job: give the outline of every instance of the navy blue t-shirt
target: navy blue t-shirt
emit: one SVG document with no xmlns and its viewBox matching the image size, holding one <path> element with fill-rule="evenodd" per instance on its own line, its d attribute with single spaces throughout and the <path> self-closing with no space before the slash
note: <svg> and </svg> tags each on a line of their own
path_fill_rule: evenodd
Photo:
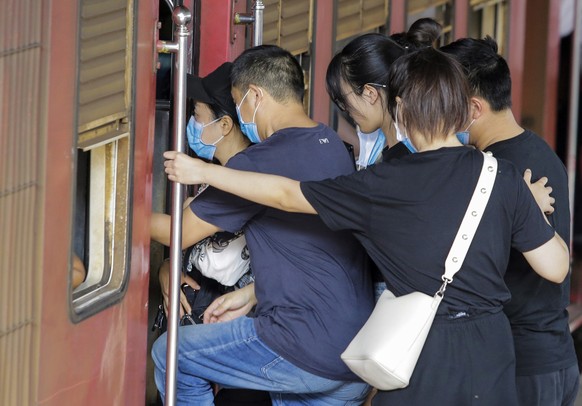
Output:
<svg viewBox="0 0 582 406">
<path fill-rule="evenodd" d="M 475 188 L 483 163 L 482 153 L 468 147 L 453 147 L 413 154 L 381 163 L 352 175 L 319 182 L 301 182 L 301 188 L 304 195 L 328 226 L 335 230 L 351 230 L 362 244 L 382 273 L 390 289 L 398 296 L 417 291 L 432 295 L 440 288 L 446 258 Z M 499 167 L 493 191 L 477 232 L 461 269 L 447 289 L 437 314 L 444 315 L 497 313 L 511 297 L 503 279 L 511 245 L 521 251 L 529 251 L 542 245 L 553 237 L 554 231 L 546 222 L 521 176 L 510 162 L 499 160 Z"/>
<path fill-rule="evenodd" d="M 517 375 L 545 374 L 575 365 L 577 361 L 573 342 L 569 329 L 567 307 L 569 303 L 570 285 L 570 276 L 561 284 L 553 283 L 542 278 L 533 271 L 521 253 L 512 249 L 505 279 L 512 296 L 511 300 L 505 305 L 504 310 L 510 320 L 515 344 Z M 552 195 L 555 199 L 554 212 L 548 219 L 562 239 L 569 245 L 570 237 L 570 217 L 567 173 L 564 165 L 543 139 L 533 132 L 527 130 L 516 137 L 496 143 L 485 149 L 493 152 L 494 156 L 506 159 L 514 163 L 520 173 L 531 168 L 534 182 L 545 175 L 548 179 L 548 186 L 553 187 Z"/>
<path fill-rule="evenodd" d="M 244 230 L 251 257 L 251 265 L 256 277 L 255 290 L 257 301 L 255 324 L 259 337 L 273 350 L 295 365 L 318 376 L 339 380 L 358 380 L 341 360 L 340 355 L 367 319 L 373 307 L 372 279 L 365 267 L 365 252 L 349 232 L 334 232 L 327 228 L 318 216 L 288 213 L 259 205 L 210 187 L 192 202 L 190 207 L 199 218 L 227 231 Z M 266 140 L 245 150 L 229 160 L 227 166 L 236 169 L 280 175 L 298 180 L 318 180 L 353 173 L 354 165 L 341 139 L 329 128 L 321 124 L 313 128 L 289 128 L 277 131 Z"/>
</svg>

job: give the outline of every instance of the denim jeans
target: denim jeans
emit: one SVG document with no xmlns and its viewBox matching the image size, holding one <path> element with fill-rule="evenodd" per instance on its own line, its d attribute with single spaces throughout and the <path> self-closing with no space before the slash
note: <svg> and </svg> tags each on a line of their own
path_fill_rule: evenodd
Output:
<svg viewBox="0 0 582 406">
<path fill-rule="evenodd" d="M 223 323 L 184 326 L 179 328 L 178 351 L 178 367 L 176 378 L 177 405 L 213 405 L 213 394 L 211 382 L 226 388 L 246 388 L 270 392 L 274 405 L 362 405 L 370 386 L 361 382 L 347 382 L 333 380 L 314 375 L 293 365 L 267 347 L 258 337 L 254 325 L 253 318 L 241 317 L 232 321 Z M 166 333 L 153 344 L 152 355 L 155 365 L 155 378 L 156 384 L 163 398 L 165 393 L 166 349 Z"/>
</svg>

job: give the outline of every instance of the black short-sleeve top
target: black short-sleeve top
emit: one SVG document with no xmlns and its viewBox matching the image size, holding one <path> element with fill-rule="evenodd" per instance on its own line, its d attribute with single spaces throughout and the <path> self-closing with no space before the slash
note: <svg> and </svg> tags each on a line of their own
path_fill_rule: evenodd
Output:
<svg viewBox="0 0 582 406">
<path fill-rule="evenodd" d="M 451 147 L 409 155 L 396 160 L 381 163 L 352 175 L 316 182 L 301 182 L 302 192 L 327 225 L 334 230 L 350 230 L 358 238 L 382 273 L 389 287 L 397 296 L 415 291 L 434 294 L 440 286 L 446 258 L 475 187 L 483 164 L 483 153 L 468 147 Z M 539 247 L 552 238 L 555 232 L 546 222 L 522 177 L 509 161 L 499 160 L 497 178 L 487 207 L 462 268 L 447 289 L 439 314 L 498 312 L 511 296 L 503 281 L 511 247 L 523 252 Z"/>
</svg>

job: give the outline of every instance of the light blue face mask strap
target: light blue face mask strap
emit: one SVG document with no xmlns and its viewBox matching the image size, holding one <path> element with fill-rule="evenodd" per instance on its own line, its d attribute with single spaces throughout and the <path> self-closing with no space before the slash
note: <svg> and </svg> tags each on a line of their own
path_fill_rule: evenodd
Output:
<svg viewBox="0 0 582 406">
<path fill-rule="evenodd" d="M 460 131 L 462 132 L 457 132 L 456 135 L 457 138 L 461 144 L 466 145 L 469 143 L 469 132 L 467 131 Z"/>
<path fill-rule="evenodd" d="M 386 141 L 386 138 L 384 133 L 380 127 L 378 134 L 378 136 L 372 149 L 370 156 L 370 158 L 374 157 L 372 158 L 374 159 L 367 163 L 369 164 L 374 163 L 379 155 L 383 149 Z"/>
<path fill-rule="evenodd" d="M 213 143 L 211 144 L 205 144 L 211 146 L 212 146 L 216 148 L 216 143 L 217 145 L 219 141 L 220 142 L 223 138 L 224 139 L 225 136 L 223 134 L 220 138 Z M 201 141 L 204 143 L 202 140 Z"/>
<path fill-rule="evenodd" d="M 252 122 L 256 124 L 255 119 L 257 112 L 259 107 L 262 102 L 262 100 L 261 100 L 256 107 L 253 115 Z M 261 88 L 259 88 L 259 89 L 261 93 L 261 97 L 263 97 L 263 92 Z M 249 90 L 250 92 L 250 89 Z"/>
<path fill-rule="evenodd" d="M 236 109 L 238 113 L 238 117 L 240 122 L 240 124 L 248 124 L 242 120 L 242 113 L 240 110 L 241 106 L 251 89 L 249 88 L 243 97 L 238 105 L 235 105 Z"/>
<path fill-rule="evenodd" d="M 472 126 L 476 119 L 474 117 L 472 120 L 465 130 L 456 133 L 457 139 L 464 145 L 468 145 L 470 140 L 470 135 L 469 128 Z"/>
<path fill-rule="evenodd" d="M 203 123 L 202 128 L 204 128 L 222 119 L 223 116 L 222 116 L 218 118 L 217 118 L 214 120 L 206 124 L 204 124 Z"/>
<path fill-rule="evenodd" d="M 411 153 L 417 153 L 418 151 L 412 144 L 409 138 L 406 137 L 401 141 L 407 148 Z"/>
</svg>

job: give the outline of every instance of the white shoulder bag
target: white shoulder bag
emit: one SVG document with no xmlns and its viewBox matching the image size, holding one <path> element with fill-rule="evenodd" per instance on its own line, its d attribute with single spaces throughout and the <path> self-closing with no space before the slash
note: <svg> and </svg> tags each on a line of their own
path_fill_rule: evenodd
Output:
<svg viewBox="0 0 582 406">
<path fill-rule="evenodd" d="M 352 371 L 366 382 L 381 390 L 392 390 L 406 387 L 414 370 L 447 285 L 453 281 L 453 276 L 460 270 L 486 207 L 494 184 L 497 171 L 497 160 L 489 153 L 484 153 L 484 163 L 477 185 L 445 263 L 445 272 L 442 276 L 443 284 L 433 297 L 417 291 L 397 298 L 387 289 L 380 297 L 369 319 L 341 355 L 342 359 Z"/>
</svg>

